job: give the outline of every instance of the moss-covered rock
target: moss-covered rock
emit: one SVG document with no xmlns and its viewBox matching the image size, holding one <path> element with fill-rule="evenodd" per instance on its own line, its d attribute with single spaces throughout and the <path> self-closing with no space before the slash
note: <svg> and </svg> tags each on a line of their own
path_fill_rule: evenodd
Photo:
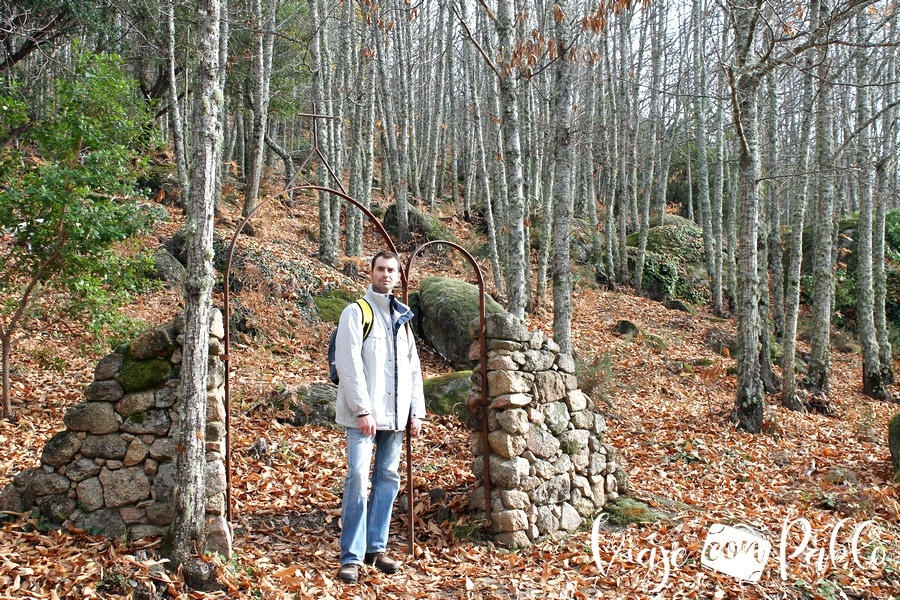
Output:
<svg viewBox="0 0 900 600">
<path fill-rule="evenodd" d="M 669 219 L 664 225 L 650 228 L 648 232 L 642 286 L 646 295 L 658 301 L 679 300 L 692 304 L 704 303 L 708 295 L 702 231 L 695 223 L 686 219 Z M 627 237 L 627 245 L 632 248 L 629 252 L 629 268 L 633 270 L 636 251 L 639 241 L 639 233 L 634 233 Z"/>
<path fill-rule="evenodd" d="M 432 412 L 439 415 L 456 414 L 460 419 L 465 421 L 469 415 L 466 404 L 467 395 L 472 386 L 471 378 L 472 370 L 466 370 L 424 379 L 424 391 L 426 407 Z"/>
<path fill-rule="evenodd" d="M 314 297 L 314 303 L 320 317 L 323 322 L 337 323 L 343 310 L 349 303 L 354 301 L 358 297 L 349 292 L 341 288 L 336 288 L 327 291 L 319 296 Z"/>
<path fill-rule="evenodd" d="M 125 392 L 137 392 L 155 387 L 171 376 L 174 368 L 168 360 L 158 358 L 146 360 L 136 360 L 130 357 L 126 357 L 116 381 L 120 384 Z"/>
<path fill-rule="evenodd" d="M 894 480 L 900 482 L 900 411 L 891 420 L 889 426 L 889 446 L 894 469 Z"/>
<path fill-rule="evenodd" d="M 631 523 L 648 523 L 660 521 L 666 518 L 664 514 L 653 509 L 644 503 L 627 496 L 620 496 L 603 507 L 603 512 L 609 515 L 608 522 L 613 525 L 622 526 L 626 526 Z"/>
<path fill-rule="evenodd" d="M 417 303 L 421 306 L 419 317 L 421 332 L 425 342 L 453 365 L 455 369 L 470 369 L 475 365 L 468 355 L 472 340 L 469 334 L 469 324 L 479 316 L 479 291 L 477 286 L 453 278 L 431 276 L 421 279 Z M 485 315 L 505 312 L 503 308 L 487 294 L 485 300 Z"/>
<path fill-rule="evenodd" d="M 438 240 L 459 241 L 449 230 L 444 227 L 440 220 L 428 214 L 416 210 L 412 205 L 407 205 L 408 222 L 410 233 L 423 241 Z M 397 206 L 395 202 L 389 206 L 385 212 L 384 219 L 384 225 L 386 229 L 392 236 L 399 237 L 397 218 Z"/>
</svg>

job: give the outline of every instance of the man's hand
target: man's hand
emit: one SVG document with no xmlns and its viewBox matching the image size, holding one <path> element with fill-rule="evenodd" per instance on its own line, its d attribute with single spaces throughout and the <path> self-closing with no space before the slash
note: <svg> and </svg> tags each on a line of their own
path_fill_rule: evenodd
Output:
<svg viewBox="0 0 900 600">
<path fill-rule="evenodd" d="M 376 423 L 374 417 L 371 415 L 366 415 L 358 417 L 358 426 L 361 433 L 365 436 L 374 436 L 376 432 Z"/>
<path fill-rule="evenodd" d="M 422 424 L 420 419 L 416 418 L 411 418 L 410 425 L 409 429 L 411 437 L 417 437 L 421 431 L 421 426 Z"/>
</svg>

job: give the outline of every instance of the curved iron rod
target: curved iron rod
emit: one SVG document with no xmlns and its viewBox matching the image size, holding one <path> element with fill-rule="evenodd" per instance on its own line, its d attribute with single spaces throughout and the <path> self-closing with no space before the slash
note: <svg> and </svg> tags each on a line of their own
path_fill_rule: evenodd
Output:
<svg viewBox="0 0 900 600">
<path fill-rule="evenodd" d="M 482 411 L 481 426 L 481 432 L 484 472 L 485 519 L 487 524 L 491 525 L 491 492 L 488 433 L 488 412 L 489 404 L 487 386 L 487 352 L 486 329 L 485 292 L 485 281 L 480 267 L 470 252 L 458 244 L 449 241 L 439 240 L 433 240 L 425 243 L 416 248 L 408 258 L 406 271 L 408 278 L 412 273 L 412 263 L 419 253 L 427 247 L 436 244 L 442 244 L 460 251 L 474 268 L 479 288 L 479 325 L 481 385 L 481 407 Z M 409 550 L 412 555 L 414 528 L 413 524 L 414 514 L 411 508 L 410 515 L 409 540 Z M 411 461 L 408 454 L 408 479 L 410 483 L 410 505 L 412 508 L 412 478 Z M 403 286 L 404 302 L 407 303 L 407 285 Z"/>
<path fill-rule="evenodd" d="M 226 451 L 225 455 L 226 471 L 226 518 L 232 522 L 231 466 L 230 383 L 230 279 L 232 260 L 238 237 L 245 226 L 261 207 L 274 199 L 284 195 L 291 195 L 296 191 L 316 191 L 320 193 L 330 193 L 338 196 L 354 205 L 366 215 L 392 251 L 397 254 L 396 246 L 383 225 L 373 213 L 358 201 L 342 191 L 316 185 L 301 185 L 287 188 L 262 200 L 251 209 L 238 226 L 233 235 L 228 249 L 223 277 L 224 287 L 224 354 L 222 359 L 225 364 L 225 433 Z M 401 264 L 400 272 L 404 294 L 406 293 L 407 278 Z M 410 439 L 407 435 L 407 446 Z"/>
</svg>

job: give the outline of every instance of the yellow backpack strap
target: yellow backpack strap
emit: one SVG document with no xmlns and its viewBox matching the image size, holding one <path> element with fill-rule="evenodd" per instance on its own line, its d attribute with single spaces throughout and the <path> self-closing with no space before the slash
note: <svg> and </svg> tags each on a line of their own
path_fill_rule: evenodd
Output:
<svg viewBox="0 0 900 600">
<path fill-rule="evenodd" d="M 362 313 L 363 341 L 365 340 L 369 334 L 372 327 L 374 316 L 371 306 L 365 299 L 360 298 L 355 301 L 359 306 Z"/>
</svg>

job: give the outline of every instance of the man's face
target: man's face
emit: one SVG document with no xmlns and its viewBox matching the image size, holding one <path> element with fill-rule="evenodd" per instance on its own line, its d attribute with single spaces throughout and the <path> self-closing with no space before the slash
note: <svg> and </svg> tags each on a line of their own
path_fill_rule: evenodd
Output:
<svg viewBox="0 0 900 600">
<path fill-rule="evenodd" d="M 375 291 L 383 294 L 388 293 L 395 287 L 399 280 L 400 275 L 398 261 L 394 258 L 379 257 L 376 260 L 373 268 L 371 272 L 371 281 Z"/>
</svg>

